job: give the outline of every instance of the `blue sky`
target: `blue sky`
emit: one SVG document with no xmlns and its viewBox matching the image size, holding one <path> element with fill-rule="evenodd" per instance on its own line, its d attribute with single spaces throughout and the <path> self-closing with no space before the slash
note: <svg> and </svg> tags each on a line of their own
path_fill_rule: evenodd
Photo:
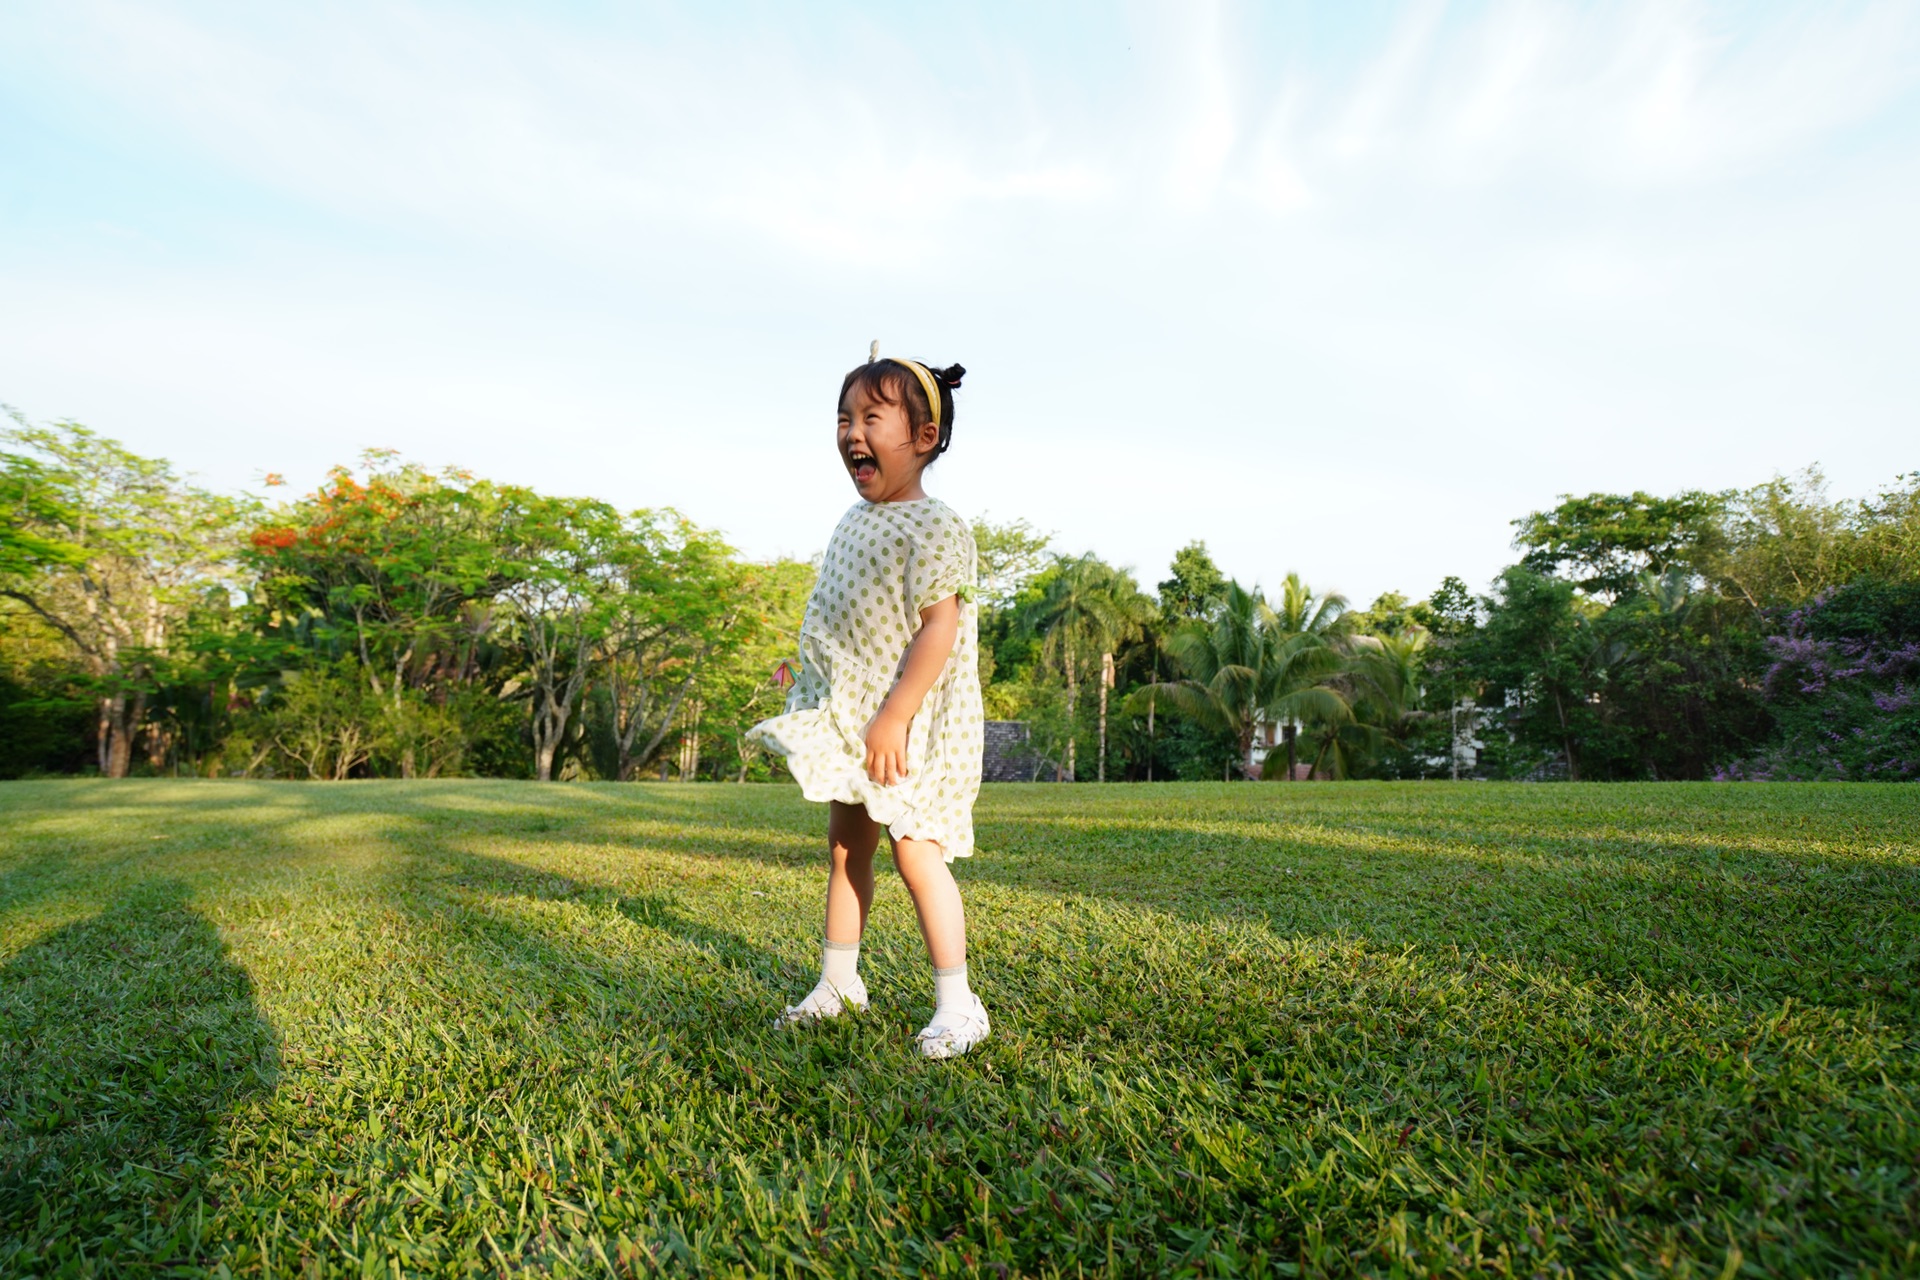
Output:
<svg viewBox="0 0 1920 1280">
<path fill-rule="evenodd" d="M 1157 580 L 1175 547 L 1202 537 L 1230 574 L 1271 585 L 1291 569 L 1363 601 L 1388 588 L 1422 595 L 1450 572 L 1481 586 L 1509 557 L 1510 520 L 1571 490 L 1745 486 L 1818 461 L 1840 495 L 1864 495 L 1920 464 L 1920 4 L 1691 3 L 834 5 L 193 4 L 12 0 L 0 15 L 0 395 L 35 420 L 70 416 L 224 486 L 254 485 L 271 470 L 304 487 L 369 446 L 630 506 L 674 504 L 755 555 L 814 553 L 853 494 L 830 449 L 833 390 L 875 336 L 887 352 L 969 365 L 955 445 L 928 485 L 965 512 L 1023 517 Z"/>
</svg>

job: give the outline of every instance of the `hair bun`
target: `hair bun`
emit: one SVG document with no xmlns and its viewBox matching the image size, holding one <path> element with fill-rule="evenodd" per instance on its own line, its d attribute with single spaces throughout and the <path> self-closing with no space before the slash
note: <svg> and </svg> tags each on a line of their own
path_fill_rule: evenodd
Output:
<svg viewBox="0 0 1920 1280">
<path fill-rule="evenodd" d="M 957 363 L 942 369 L 933 371 L 940 381 L 950 388 L 958 388 L 966 372 L 965 367 Z"/>
</svg>

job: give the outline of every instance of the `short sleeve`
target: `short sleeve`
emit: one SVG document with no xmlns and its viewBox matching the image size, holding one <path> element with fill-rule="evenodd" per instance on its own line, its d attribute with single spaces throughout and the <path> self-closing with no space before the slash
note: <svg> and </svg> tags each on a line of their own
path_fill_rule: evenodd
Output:
<svg viewBox="0 0 1920 1280">
<path fill-rule="evenodd" d="M 908 566 L 907 582 L 912 610 L 915 616 L 936 603 L 955 595 L 970 596 L 975 583 L 976 549 L 971 527 L 952 512 L 943 512 L 924 533 L 914 538 L 912 562 Z"/>
</svg>

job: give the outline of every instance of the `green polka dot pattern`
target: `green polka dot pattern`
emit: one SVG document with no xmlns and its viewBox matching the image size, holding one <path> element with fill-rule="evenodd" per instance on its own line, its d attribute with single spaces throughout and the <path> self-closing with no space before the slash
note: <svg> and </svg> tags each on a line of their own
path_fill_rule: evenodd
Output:
<svg viewBox="0 0 1920 1280">
<path fill-rule="evenodd" d="M 969 523 L 936 498 L 883 504 L 856 503 L 839 522 L 827 549 L 800 633 L 800 672 L 782 714 L 754 726 L 749 736 L 785 757 L 807 800 L 860 804 L 896 838 L 939 842 L 947 859 L 970 856 L 973 846 L 971 811 L 981 780 L 984 722 L 978 672 L 975 544 Z M 863 731 L 898 679 L 908 647 L 919 628 L 921 610 L 952 596 L 960 596 L 960 628 L 952 655 L 912 722 L 908 742 L 908 778 L 894 786 L 880 786 L 866 777 Z"/>
</svg>

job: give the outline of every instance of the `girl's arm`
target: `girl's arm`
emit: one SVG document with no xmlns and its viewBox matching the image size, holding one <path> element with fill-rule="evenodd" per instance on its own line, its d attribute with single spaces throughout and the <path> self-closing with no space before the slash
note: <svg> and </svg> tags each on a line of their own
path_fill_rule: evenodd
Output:
<svg viewBox="0 0 1920 1280">
<path fill-rule="evenodd" d="M 950 596 L 921 610 L 921 626 L 908 647 L 901 676 L 864 733 L 867 749 L 865 766 L 870 778 L 881 785 L 893 785 L 907 777 L 907 746 L 910 723 L 940 674 L 955 645 L 959 627 L 959 597 Z"/>
</svg>

